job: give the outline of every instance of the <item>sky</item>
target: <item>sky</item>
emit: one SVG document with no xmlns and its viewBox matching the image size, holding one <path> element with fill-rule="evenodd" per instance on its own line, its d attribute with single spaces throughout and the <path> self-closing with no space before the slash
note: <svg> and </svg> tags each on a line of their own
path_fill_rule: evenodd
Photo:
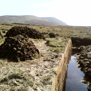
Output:
<svg viewBox="0 0 91 91">
<path fill-rule="evenodd" d="M 54 17 L 62 21 L 63 21 L 69 25 L 76 26 L 91 26 L 91 0 L 1 0 L 0 3 L 0 16 L 7 15 L 33 15 L 39 17 Z"/>
</svg>

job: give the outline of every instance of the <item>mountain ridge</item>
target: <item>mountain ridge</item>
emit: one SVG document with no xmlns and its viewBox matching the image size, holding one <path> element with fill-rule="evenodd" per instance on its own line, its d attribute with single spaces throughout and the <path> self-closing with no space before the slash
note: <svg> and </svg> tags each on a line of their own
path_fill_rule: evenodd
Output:
<svg viewBox="0 0 91 91">
<path fill-rule="evenodd" d="M 18 16 L 20 15 L 13 15 L 15 16 L 11 15 L 3 15 L 5 16 L 0 16 L 0 22 L 9 23 L 17 23 L 30 24 L 43 25 L 66 25 L 66 26 L 68 25 L 64 22 L 54 17 L 38 17 L 31 15 L 24 15 Z"/>
</svg>

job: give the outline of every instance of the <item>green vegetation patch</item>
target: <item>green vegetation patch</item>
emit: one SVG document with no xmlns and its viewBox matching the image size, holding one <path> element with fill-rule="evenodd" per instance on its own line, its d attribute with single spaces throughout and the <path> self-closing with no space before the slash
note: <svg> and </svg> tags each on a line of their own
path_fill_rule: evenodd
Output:
<svg viewBox="0 0 91 91">
<path fill-rule="evenodd" d="M 42 54 L 35 54 L 33 58 L 36 59 L 40 58 Z"/>
<path fill-rule="evenodd" d="M 49 47 L 49 51 L 50 51 L 58 53 L 62 52 L 65 48 L 66 47 Z"/>
<path fill-rule="evenodd" d="M 5 39 L 5 37 L 4 37 L 0 39 L 0 45 L 4 43 Z"/>
<path fill-rule="evenodd" d="M 47 81 L 51 79 L 51 77 L 49 76 L 43 79 L 46 81 Z"/>
<path fill-rule="evenodd" d="M 45 43 L 49 46 L 54 47 L 58 47 L 65 46 L 68 40 L 68 38 L 60 37 L 56 37 L 58 38 L 47 38 L 47 43 Z"/>
<path fill-rule="evenodd" d="M 50 51 L 58 53 L 62 52 L 64 50 L 69 38 L 63 37 L 58 37 L 54 38 L 47 38 L 47 43 L 46 43 L 49 47 L 50 45 L 49 50 Z"/>
<path fill-rule="evenodd" d="M 52 69 L 52 72 L 57 75 L 57 72 L 56 71 Z"/>
</svg>

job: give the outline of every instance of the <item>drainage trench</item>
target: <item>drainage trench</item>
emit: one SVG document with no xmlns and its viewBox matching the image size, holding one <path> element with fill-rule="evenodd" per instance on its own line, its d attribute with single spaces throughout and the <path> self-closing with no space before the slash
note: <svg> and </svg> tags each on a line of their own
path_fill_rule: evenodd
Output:
<svg viewBox="0 0 91 91">
<path fill-rule="evenodd" d="M 72 55 L 68 65 L 67 74 L 67 75 L 65 86 L 65 90 L 63 91 L 91 91 L 91 39 L 83 38 L 85 39 L 77 38 L 72 38 L 72 43 L 73 45 L 72 50 L 73 48 L 72 53 Z"/>
<path fill-rule="evenodd" d="M 78 63 L 76 61 L 76 56 L 71 56 L 71 59 L 68 65 L 67 77 L 66 82 L 66 86 L 65 91 L 89 91 L 87 89 L 87 85 L 81 82 L 82 79 L 84 78 L 85 74 L 79 69 L 77 65 Z"/>
<path fill-rule="evenodd" d="M 64 54 L 63 54 L 60 63 L 59 61 L 59 65 L 57 69 L 57 75 L 53 81 L 51 91 L 91 91 L 91 39 L 87 38 L 71 38 L 71 40 L 69 40 L 67 46 L 66 46 Z M 70 59 L 71 57 L 71 61 L 69 61 Z M 75 57 L 76 55 L 76 59 Z M 81 81 L 82 79 L 82 83 Z M 68 80 L 68 84 L 67 82 Z"/>
</svg>

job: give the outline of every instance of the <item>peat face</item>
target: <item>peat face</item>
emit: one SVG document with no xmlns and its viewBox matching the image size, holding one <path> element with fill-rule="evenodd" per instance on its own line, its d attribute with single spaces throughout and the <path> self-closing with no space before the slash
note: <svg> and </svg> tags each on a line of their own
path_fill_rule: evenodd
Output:
<svg viewBox="0 0 91 91">
<path fill-rule="evenodd" d="M 73 37 L 71 38 L 72 42 L 72 43 L 74 47 L 78 47 L 83 45 L 84 46 L 91 45 L 91 39 L 89 38 L 83 38 Z"/>
</svg>

